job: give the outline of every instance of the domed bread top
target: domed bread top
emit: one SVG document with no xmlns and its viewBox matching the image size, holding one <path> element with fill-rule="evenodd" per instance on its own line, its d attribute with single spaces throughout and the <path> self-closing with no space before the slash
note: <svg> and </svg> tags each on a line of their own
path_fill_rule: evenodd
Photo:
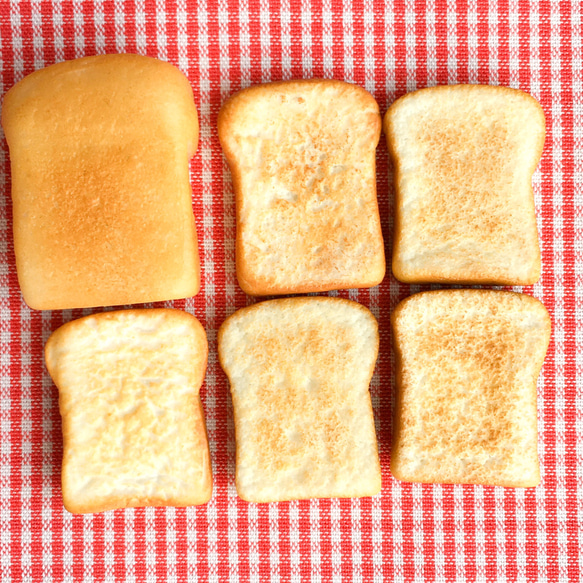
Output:
<svg viewBox="0 0 583 583">
<path fill-rule="evenodd" d="M 66 309 L 110 305 L 133 304 L 189 297 L 199 292 L 200 282 L 198 249 L 194 223 L 188 163 L 198 144 L 198 119 L 189 81 L 176 67 L 156 59 L 136 55 L 122 54 L 94 56 L 56 64 L 28 75 L 5 95 L 1 116 L 11 157 L 15 252 L 18 277 L 25 301 L 34 309 Z"/>
</svg>

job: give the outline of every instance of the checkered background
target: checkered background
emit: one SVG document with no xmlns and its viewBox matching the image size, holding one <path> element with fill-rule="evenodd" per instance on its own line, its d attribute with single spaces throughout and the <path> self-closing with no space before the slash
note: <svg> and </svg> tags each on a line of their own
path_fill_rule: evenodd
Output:
<svg viewBox="0 0 583 583">
<path fill-rule="evenodd" d="M 61 434 L 56 390 L 43 365 L 42 348 L 50 333 L 64 322 L 92 311 L 37 312 L 23 304 L 17 283 L 12 242 L 9 157 L 3 134 L 0 150 L 0 558 L 1 581 L 393 581 L 582 581 L 583 564 L 583 281 L 583 208 L 581 3 L 510 0 L 387 1 L 275 0 L 123 1 L 4 1 L 0 2 L 0 94 L 28 73 L 58 61 L 94 54 L 126 52 L 145 54 L 175 63 L 191 81 L 200 118 L 200 145 L 192 164 L 193 206 L 197 221 L 203 276 L 202 291 L 196 298 L 165 303 L 194 313 L 206 327 L 211 350 L 203 393 L 216 483 L 211 503 L 199 508 L 130 509 L 76 517 L 63 510 L 60 489 Z M 231 93 L 250 84 L 281 79 L 327 77 L 358 83 L 374 94 L 383 112 L 398 97 L 414 89 L 437 84 L 478 83 L 519 87 L 540 99 L 547 117 L 547 138 L 543 158 L 533 180 L 543 255 L 543 279 L 523 291 L 542 299 L 552 316 L 555 329 L 539 384 L 539 449 L 543 475 L 541 487 L 526 490 L 473 486 L 403 484 L 393 479 L 389 471 L 394 377 L 388 314 L 399 300 L 424 287 L 399 284 L 390 274 L 378 289 L 332 292 L 368 305 L 380 321 L 381 351 L 371 387 L 383 472 L 383 493 L 371 499 L 305 501 L 254 506 L 238 499 L 234 485 L 234 432 L 228 386 L 216 356 L 216 331 L 226 316 L 252 301 L 237 286 L 234 269 L 235 214 L 230 178 L 217 138 L 216 117 L 221 104 Z M 387 150 L 382 137 L 377 156 L 379 201 L 388 256 L 391 252 L 393 190 Z"/>
</svg>

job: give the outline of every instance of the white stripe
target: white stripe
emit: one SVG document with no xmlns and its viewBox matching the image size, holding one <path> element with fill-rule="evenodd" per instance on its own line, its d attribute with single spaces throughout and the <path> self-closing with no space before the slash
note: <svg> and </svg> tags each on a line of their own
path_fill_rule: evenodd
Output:
<svg viewBox="0 0 583 583">
<path fill-rule="evenodd" d="M 258 517 L 258 508 L 257 504 L 249 504 L 248 509 L 248 534 L 249 550 L 248 554 L 249 570 L 249 577 L 251 582 L 255 583 L 259 583 L 259 549 L 258 542 L 259 538 Z"/>
<path fill-rule="evenodd" d="M 19 4 L 12 2 L 10 15 L 13 56 L 13 61 L 14 81 L 15 83 L 22 79 L 24 75 L 23 42 L 21 27 L 21 15 L 19 11 Z"/>
<path fill-rule="evenodd" d="M 312 78 L 312 47 L 311 24 L 312 17 L 310 0 L 301 0 L 301 11 L 302 57 L 302 69 L 304 78 Z"/>
<path fill-rule="evenodd" d="M 59 62 L 64 60 L 64 47 L 63 24 L 62 4 L 61 0 L 54 0 L 52 3 L 53 16 L 52 17 L 52 25 L 54 42 L 55 58 L 55 62 Z"/>
<path fill-rule="evenodd" d="M 241 0 L 239 3 L 239 33 L 240 55 L 241 81 L 241 87 L 247 87 L 251 84 L 250 65 L 250 43 L 249 20 L 248 4 L 247 0 Z M 228 38 L 226 40 L 228 44 Z"/>
<path fill-rule="evenodd" d="M 164 0 L 156 0 L 156 37 L 158 58 L 162 60 L 168 60 L 167 47 L 166 13 L 165 8 L 166 4 Z"/>
<path fill-rule="evenodd" d="M 526 583 L 526 565 L 527 561 L 526 546 L 526 518 L 524 489 L 518 488 L 514 490 L 515 502 L 514 512 L 516 520 L 516 535 L 515 539 L 516 547 L 517 582 L 522 583 Z"/>
<path fill-rule="evenodd" d="M 555 433 L 556 503 L 558 557 L 567 557 L 568 548 L 566 522 L 567 518 L 565 472 L 565 422 L 564 418 L 565 390 L 564 367 L 565 363 L 564 256 L 563 221 L 563 145 L 561 73 L 561 26 L 560 2 L 555 0 L 551 3 L 550 26 L 551 63 L 552 127 L 553 191 L 553 236 L 554 252 L 553 256 L 554 274 L 553 282 L 554 288 L 554 304 L 555 390 L 555 417 L 554 421 Z M 558 561 L 559 582 L 568 581 L 567 565 L 562 561 Z"/>
<path fill-rule="evenodd" d="M 298 501 L 291 501 L 289 504 L 289 524 L 290 564 L 290 578 L 292 583 L 301 583 L 300 570 L 300 558 L 299 539 L 300 535 L 299 528 L 299 505 Z"/>
<path fill-rule="evenodd" d="M 497 582 L 502 583 L 506 580 L 506 545 L 505 522 L 506 517 L 504 505 L 504 488 L 500 487 L 495 487 L 494 491 L 495 505 L 495 530 L 496 552 L 496 578 Z"/>
<path fill-rule="evenodd" d="M 434 563 L 436 583 L 445 583 L 445 556 L 444 539 L 442 485 L 440 484 L 432 485 L 433 503 L 434 537 Z"/>
<path fill-rule="evenodd" d="M 132 508 L 127 508 L 123 510 L 124 516 L 124 568 L 125 566 L 124 580 L 135 582 L 135 531 L 134 526 L 135 510 Z"/>
<path fill-rule="evenodd" d="M 116 0 L 114 6 L 114 17 L 115 33 L 116 53 L 124 53 L 126 48 L 125 24 L 124 1 L 122 0 Z"/>
<path fill-rule="evenodd" d="M 270 581 L 277 583 L 280 581 L 280 572 L 279 568 L 280 564 L 279 546 L 278 511 L 279 506 L 276 502 L 269 504 L 269 525 L 270 555 L 269 562 L 270 560 Z"/>
<path fill-rule="evenodd" d="M 309 530 L 310 544 L 311 578 L 311 583 L 321 583 L 321 557 L 320 536 L 319 519 L 320 521 L 319 500 L 315 499 L 310 500 L 309 512 L 310 532 Z"/>
<path fill-rule="evenodd" d="M 95 558 L 93 548 L 94 543 L 93 520 L 93 514 L 86 514 L 82 516 L 83 526 L 83 576 L 85 581 L 92 581 L 94 577 L 94 562 Z"/>
<path fill-rule="evenodd" d="M 338 498 L 333 498 L 330 503 L 330 530 L 331 552 L 332 583 L 342 583 L 342 552 L 341 543 L 342 533 L 340 525 L 340 504 Z"/>
<path fill-rule="evenodd" d="M 498 52 L 499 39 L 498 32 L 498 4 L 497 0 L 489 0 L 488 25 L 489 69 L 489 85 L 498 85 L 499 81 L 498 69 L 499 65 Z"/>
<path fill-rule="evenodd" d="M 176 564 L 177 560 L 176 543 L 176 510 L 174 507 L 170 506 L 165 508 L 166 538 L 166 545 L 165 549 L 166 561 L 166 581 L 169 583 L 178 583 Z"/>
<path fill-rule="evenodd" d="M 63 509 L 62 514 L 63 523 L 62 538 L 63 551 L 62 553 L 63 575 L 64 581 L 73 582 L 73 548 L 72 544 L 73 540 L 72 525 L 73 519 L 73 515 Z"/>
<path fill-rule="evenodd" d="M 105 581 L 108 583 L 115 583 L 115 570 L 114 572 L 115 558 L 114 550 L 115 548 L 114 511 L 108 511 L 103 514 L 103 521 L 104 525 L 103 532 L 104 545 L 103 554 L 104 571 Z"/>
<path fill-rule="evenodd" d="M 391 4 L 385 2 L 384 21 L 384 38 L 385 44 L 384 48 L 385 60 L 385 92 L 387 96 L 387 101 L 384 105 L 386 107 L 394 101 L 395 97 L 396 84 L 395 75 L 396 62 L 395 55 L 395 41 L 394 18 L 394 14 Z"/>
<path fill-rule="evenodd" d="M 343 54 L 344 80 L 348 82 L 354 82 L 353 43 L 354 45 L 353 25 L 352 2 L 351 0 L 343 0 L 343 14 L 342 18 L 343 24 Z"/>
<path fill-rule="evenodd" d="M 136 49 L 138 54 L 145 55 L 147 51 L 146 49 L 147 45 L 146 24 L 146 15 L 145 0 L 136 0 L 135 17 L 135 35 Z"/>
<path fill-rule="evenodd" d="M 291 42 L 290 25 L 291 17 L 289 0 L 281 0 L 280 11 L 281 41 L 281 55 L 282 77 L 286 81 L 291 78 Z"/>
<path fill-rule="evenodd" d="M 73 12 L 74 32 L 74 36 L 75 58 L 80 58 L 85 56 L 85 41 L 83 28 L 84 24 L 83 4 L 82 0 L 73 0 Z"/>
<path fill-rule="evenodd" d="M 509 68 L 510 86 L 516 88 L 520 88 L 520 64 L 519 59 L 520 49 L 519 26 L 519 0 L 509 0 L 509 13 L 508 17 L 509 27 Z"/>
<path fill-rule="evenodd" d="M 189 70 L 189 58 L 188 51 L 190 44 L 188 40 L 188 35 L 187 26 L 188 16 L 186 0 L 178 0 L 176 9 L 177 29 L 178 64 L 181 71 L 188 76 Z"/>
<path fill-rule="evenodd" d="M 476 581 L 487 581 L 486 574 L 485 529 L 484 494 L 483 486 L 477 485 L 474 488 L 474 505 L 475 527 L 475 552 L 476 574 Z"/>
<path fill-rule="evenodd" d="M 468 3 L 467 22 L 468 30 L 467 40 L 468 44 L 468 83 L 477 83 L 479 78 L 478 75 L 478 15 L 477 0 L 469 0 Z"/>
<path fill-rule="evenodd" d="M 352 535 L 351 539 L 352 545 L 352 575 L 351 580 L 354 582 L 363 582 L 362 561 L 362 549 L 361 545 L 362 541 L 361 524 L 361 515 L 360 498 L 353 498 L 351 501 L 351 519 Z"/>
<path fill-rule="evenodd" d="M 375 60 L 374 49 L 375 45 L 374 26 L 374 4 L 373 0 L 364 0 L 363 6 L 364 44 L 364 61 L 365 87 L 368 91 L 374 94 L 376 89 L 375 80 Z"/>
<path fill-rule="evenodd" d="M 414 0 L 406 0 L 405 5 L 405 24 L 406 68 L 407 90 L 409 92 L 417 89 L 416 76 L 417 64 L 415 50 L 416 41 L 415 28 L 415 4 Z"/>
<path fill-rule="evenodd" d="M 458 40 L 457 31 L 456 0 L 448 0 L 447 5 L 447 46 L 448 56 L 447 60 L 448 68 L 448 84 L 456 84 L 458 79 L 457 70 L 458 66 L 457 57 L 457 46 Z"/>
<path fill-rule="evenodd" d="M 402 524 L 402 511 L 401 484 L 394 479 L 391 484 L 391 498 L 392 506 L 391 510 L 392 526 L 393 544 L 392 549 L 393 553 L 394 581 L 400 583 L 405 583 L 404 574 L 403 539 Z"/>
<path fill-rule="evenodd" d="M 323 74 L 324 78 L 333 78 L 333 54 L 332 50 L 333 44 L 333 36 L 332 23 L 333 15 L 332 11 L 331 0 L 323 0 L 322 5 L 322 25 L 323 65 Z"/>
<path fill-rule="evenodd" d="M 423 538 L 423 521 L 422 484 L 412 484 L 412 517 L 413 527 L 412 531 L 413 547 L 414 579 L 416 583 L 421 583 L 425 580 L 424 573 Z"/>
<path fill-rule="evenodd" d="M 269 0 L 260 0 L 260 36 L 261 58 L 261 74 L 262 82 L 265 83 L 271 81 L 271 68 L 270 25 L 270 9 Z"/>
<path fill-rule="evenodd" d="M 197 524 L 197 510 L 203 510 L 199 507 L 186 507 L 186 542 L 187 548 L 186 552 L 187 564 L 187 581 L 199 581 L 198 567 L 199 561 L 202 565 L 203 561 L 199 556 L 198 549 Z"/>
<path fill-rule="evenodd" d="M 145 518 L 144 534 L 145 540 L 145 563 L 146 579 L 147 583 L 156 583 L 156 567 L 158 560 L 156 549 L 156 542 L 157 536 L 155 520 L 156 514 L 156 509 L 152 507 L 148 507 L 144 508 Z"/>
<path fill-rule="evenodd" d="M 453 486 L 454 512 L 454 526 L 455 530 L 454 534 L 455 550 L 456 580 L 461 583 L 466 581 L 465 558 L 464 516 L 463 501 L 463 486 L 457 484 Z"/>
<path fill-rule="evenodd" d="M 436 45 L 437 43 L 435 25 L 436 21 L 435 2 L 434 0 L 428 0 L 426 11 L 426 59 L 427 81 L 427 86 L 433 86 L 437 85 L 437 60 Z"/>
</svg>

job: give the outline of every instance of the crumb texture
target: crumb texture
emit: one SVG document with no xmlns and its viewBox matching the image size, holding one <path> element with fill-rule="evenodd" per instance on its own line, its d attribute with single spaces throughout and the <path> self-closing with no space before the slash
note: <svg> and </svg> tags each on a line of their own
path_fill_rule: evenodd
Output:
<svg viewBox="0 0 583 583">
<path fill-rule="evenodd" d="M 2 121 L 10 151 L 14 213 L 14 238 L 18 277 L 26 303 L 36 309 L 63 309 L 160 301 L 193 296 L 199 289 L 199 259 L 192 207 L 188 162 L 198 144 L 198 119 L 189 82 L 177 68 L 155 59 L 134 55 L 104 55 L 60 63 L 30 74 L 7 93 L 2 110 Z"/>
<path fill-rule="evenodd" d="M 396 477 L 406 481 L 487 484 L 507 486 L 536 486 L 540 480 L 537 447 L 536 381 L 544 359 L 550 336 L 550 320 L 544 305 L 530 296 L 508 292 L 481 290 L 449 290 L 417 294 L 403 301 L 396 309 L 392 317 L 397 360 L 397 381 L 396 430 L 394 438 L 391 468 Z"/>
<path fill-rule="evenodd" d="M 544 115 L 537 101 L 521 91 L 505 88 L 474 85 L 460 85 L 420 90 L 395 101 L 385 116 L 385 131 L 395 164 L 396 221 L 393 269 L 396 277 L 406 282 L 451 282 L 515 284 L 533 284 L 540 276 L 540 254 L 531 179 L 541 155 L 545 133 Z"/>
<path fill-rule="evenodd" d="M 243 291 L 256 295 L 318 291 L 341 288 L 372 287 L 383 279 L 385 269 L 384 250 L 376 195 L 375 150 L 380 136 L 381 120 L 377 104 L 371 95 L 359 87 L 342 82 L 321 80 L 275 83 L 252 87 L 233 96 L 223 107 L 219 116 L 219 137 L 232 172 L 237 206 L 237 271 Z"/>
<path fill-rule="evenodd" d="M 213 486 L 204 418 L 199 396 L 207 362 L 207 341 L 203 328 L 193 316 L 177 310 L 153 309 L 103 313 L 66 324 L 50 337 L 45 351 L 47 367 L 59 390 L 59 402 L 63 425 L 64 448 L 62 479 L 64 506 L 72 512 L 95 512 L 114 508 L 138 506 L 181 506 L 204 503 L 210 498 Z"/>
<path fill-rule="evenodd" d="M 219 352 L 221 363 L 230 380 L 234 408 L 237 449 L 236 483 L 239 495 L 246 500 L 258 502 L 323 497 L 370 496 L 380 492 L 380 470 L 369 386 L 378 353 L 378 330 L 376 320 L 367 309 L 353 302 L 328 298 L 297 298 L 266 302 L 238 311 L 225 322 L 219 333 Z"/>
</svg>

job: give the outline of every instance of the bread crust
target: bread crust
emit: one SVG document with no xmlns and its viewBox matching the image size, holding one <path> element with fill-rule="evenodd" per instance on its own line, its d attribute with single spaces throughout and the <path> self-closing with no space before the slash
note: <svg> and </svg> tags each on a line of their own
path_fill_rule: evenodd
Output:
<svg viewBox="0 0 583 583">
<path fill-rule="evenodd" d="M 10 151 L 16 263 L 19 282 L 26 303 L 34 309 L 63 309 L 143 303 L 189 297 L 198 293 L 200 286 L 199 259 L 191 196 L 188 161 L 195 153 L 198 141 L 198 118 L 189 81 L 176 67 L 159 60 L 138 55 L 123 54 L 94 56 L 59 63 L 28 75 L 6 93 L 2 110 L 2 121 Z"/>
<path fill-rule="evenodd" d="M 502 291 L 473 289 L 432 291 L 415 294 L 402 301 L 391 314 L 396 367 L 396 392 L 391 471 L 397 479 L 409 482 L 436 483 L 465 483 L 514 487 L 533 487 L 540 483 L 540 475 L 537 448 L 537 381 L 550 339 L 551 325 L 549 314 L 541 302 L 529 295 Z"/>
<path fill-rule="evenodd" d="M 317 292 L 347 288 L 371 287 L 381 283 L 385 273 L 384 247 L 376 194 L 375 151 L 380 136 L 381 120 L 377 104 L 371 94 L 357 86 L 337 80 L 313 79 L 276 82 L 249 87 L 231 96 L 221 108 L 218 118 L 219 139 L 231 172 L 236 205 L 236 267 L 239 284 L 245 293 L 253 296 Z"/>
<path fill-rule="evenodd" d="M 147 506 L 187 506 L 207 503 L 212 494 L 212 470 L 203 409 L 199 394 L 206 370 L 208 347 L 205 331 L 194 316 L 175 309 L 137 309 L 96 314 L 67 323 L 52 333 L 45 347 L 45 360 L 49 373 L 58 387 L 63 436 L 62 489 L 64 506 L 71 513 L 93 513 L 119 508 Z"/>
<path fill-rule="evenodd" d="M 545 137 L 545 119 L 542 107 L 533 97 L 517 89 L 479 85 L 452 85 L 421 89 L 399 98 L 386 112 L 383 125 L 390 154 L 394 164 L 395 213 L 392 267 L 395 278 L 406 283 L 442 283 L 504 285 L 529 285 L 539 280 L 541 271 L 541 260 L 531 179 L 542 154 Z"/>
<path fill-rule="evenodd" d="M 378 352 L 378 324 L 369 310 L 355 302 L 338 298 L 306 297 L 271 300 L 253 305 L 235 312 L 221 325 L 218 336 L 219 362 L 229 378 L 233 403 L 236 440 L 236 484 L 239 497 L 250 502 L 266 502 L 313 498 L 373 496 L 381 490 L 381 475 L 369 387 Z"/>
</svg>

